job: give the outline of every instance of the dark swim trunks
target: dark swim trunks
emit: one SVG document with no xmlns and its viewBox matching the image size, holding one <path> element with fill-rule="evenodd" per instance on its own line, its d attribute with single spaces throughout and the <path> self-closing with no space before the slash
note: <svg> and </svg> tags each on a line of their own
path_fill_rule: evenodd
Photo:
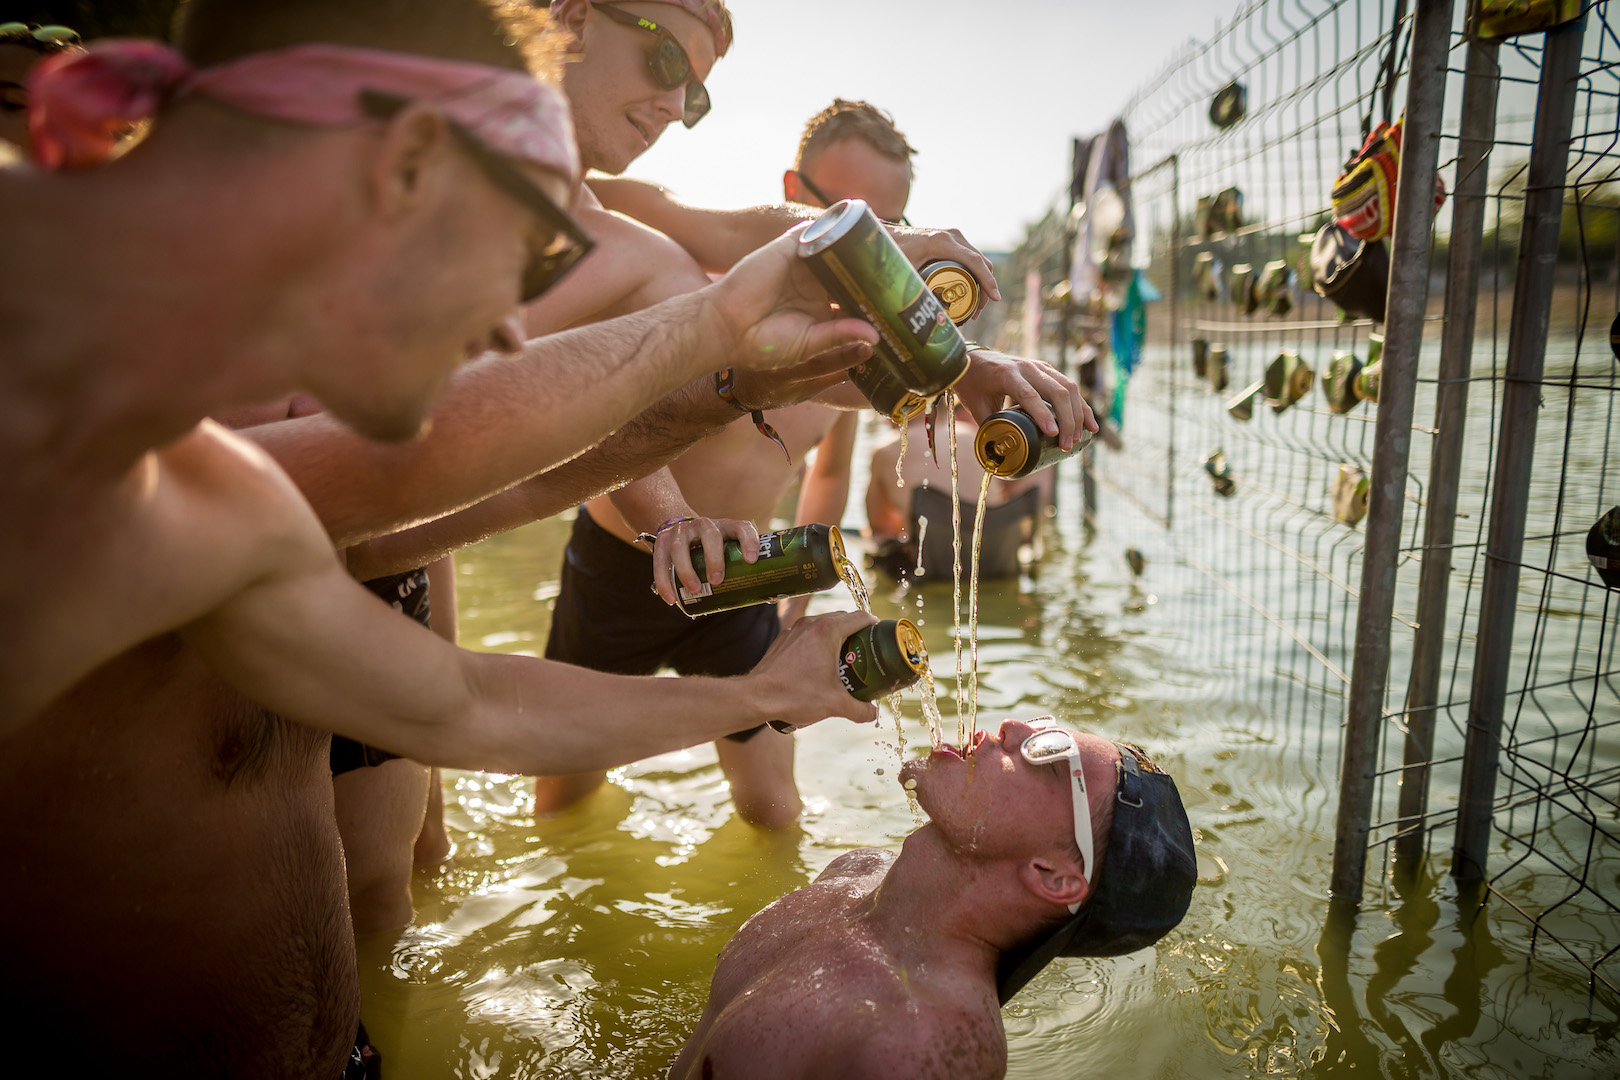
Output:
<svg viewBox="0 0 1620 1080">
<path fill-rule="evenodd" d="M 652 590 L 652 556 L 606 531 L 581 507 L 565 552 L 561 581 L 545 653 L 546 658 L 615 674 L 652 675 L 666 666 L 681 675 L 725 677 L 746 674 L 756 666 L 782 629 L 775 605 L 765 604 L 692 619 L 662 601 Z M 761 731 L 764 725 L 726 737 L 741 743 Z"/>
<path fill-rule="evenodd" d="M 429 623 L 431 612 L 429 593 L 429 581 L 425 567 L 403 573 L 390 575 L 362 583 L 365 587 L 402 613 L 426 627 Z M 330 751 L 330 772 L 334 776 L 361 768 L 380 765 L 398 755 L 333 734 Z"/>
<path fill-rule="evenodd" d="M 363 1023 L 359 1024 L 354 1046 L 343 1070 L 340 1074 L 339 1080 L 381 1080 L 382 1055 L 369 1044 L 369 1038 Z"/>
</svg>

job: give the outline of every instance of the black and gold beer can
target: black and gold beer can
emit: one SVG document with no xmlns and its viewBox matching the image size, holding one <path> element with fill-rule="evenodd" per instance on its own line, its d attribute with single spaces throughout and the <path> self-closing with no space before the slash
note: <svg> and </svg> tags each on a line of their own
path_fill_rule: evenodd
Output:
<svg viewBox="0 0 1620 1080">
<path fill-rule="evenodd" d="M 1091 433 L 1081 430 L 1074 449 L 1070 451 L 1061 450 L 1057 436 L 1048 436 L 1041 432 L 1035 421 L 1023 409 L 1014 407 L 994 414 L 980 425 L 974 441 L 975 453 L 981 465 L 987 472 L 1004 479 L 1020 478 L 1050 466 L 1084 448 L 1091 440 Z"/>
<path fill-rule="evenodd" d="M 909 390 L 890 369 L 870 363 L 849 371 L 850 380 L 864 395 L 876 411 L 898 425 L 904 425 L 927 408 L 927 400 Z"/>
<path fill-rule="evenodd" d="M 968 369 L 967 345 L 939 299 L 932 292 L 864 201 L 845 199 L 823 212 L 800 236 L 799 252 L 826 290 L 847 314 L 864 318 L 876 328 L 880 337 L 865 368 L 889 369 L 907 390 L 925 398 L 936 396 L 956 383 Z"/>
<path fill-rule="evenodd" d="M 928 658 L 920 631 L 910 620 L 890 619 L 865 628 L 846 639 L 842 647 L 839 666 L 839 678 L 851 695 L 860 700 L 869 702 L 907 688 L 916 682 L 927 668 Z"/>
<path fill-rule="evenodd" d="M 924 264 L 919 271 L 926 285 L 943 306 L 949 319 L 958 327 L 972 318 L 979 305 L 980 287 L 972 273 L 960 263 L 949 260 L 936 260 Z"/>
<path fill-rule="evenodd" d="M 724 546 L 725 577 L 717 586 L 704 581 L 696 591 L 677 583 L 677 607 L 691 617 L 767 603 L 832 588 L 844 582 L 846 573 L 859 574 L 847 557 L 838 527 L 830 525 L 810 524 L 759 536 L 758 560 L 752 564 L 744 562 L 739 542 L 727 539 Z M 706 563 L 700 546 L 690 549 L 693 566 L 700 579 L 705 576 Z"/>
<path fill-rule="evenodd" d="M 857 699 L 869 702 L 907 688 L 916 682 L 928 668 L 928 658 L 921 634 L 916 625 L 906 619 L 890 619 L 862 629 L 845 640 L 841 647 L 838 673 L 843 686 Z M 769 720 L 769 726 L 780 733 L 792 734 L 798 727 L 783 721 Z"/>
</svg>

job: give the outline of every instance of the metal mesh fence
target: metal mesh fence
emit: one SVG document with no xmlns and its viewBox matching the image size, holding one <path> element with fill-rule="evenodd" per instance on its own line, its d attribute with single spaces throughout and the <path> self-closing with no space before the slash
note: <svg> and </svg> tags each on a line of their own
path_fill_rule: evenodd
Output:
<svg viewBox="0 0 1620 1080">
<path fill-rule="evenodd" d="M 1496 910 L 1521 916 L 1529 956 L 1576 972 L 1612 1010 L 1620 1001 L 1620 695 L 1616 682 L 1617 599 L 1587 559 L 1587 531 L 1620 497 L 1615 415 L 1620 369 L 1603 335 L 1620 302 L 1620 46 L 1605 0 L 1586 7 L 1564 181 L 1529 182 L 1538 129 L 1545 161 L 1562 162 L 1546 118 L 1544 34 L 1515 37 L 1489 49 L 1494 66 L 1477 70 L 1461 2 L 1451 29 L 1440 136 L 1439 173 L 1453 197 L 1438 214 L 1429 256 L 1430 292 L 1417 367 L 1391 621 L 1379 630 L 1391 655 L 1377 737 L 1369 833 L 1376 889 L 1400 890 L 1404 872 L 1442 871 L 1470 793 L 1487 801 L 1484 882 Z M 1154 552 L 1174 559 L 1189 633 L 1227 696 L 1254 706 L 1256 722 L 1303 733 L 1318 755 L 1339 754 L 1357 652 L 1379 635 L 1357 630 L 1367 528 L 1366 480 L 1374 472 L 1380 323 L 1348 318 L 1311 290 L 1310 241 L 1329 216 L 1332 184 L 1381 112 L 1385 75 L 1392 67 L 1395 116 L 1407 98 L 1412 21 L 1397 1 L 1254 0 L 1209 40 L 1178 52 L 1123 108 L 1131 143 L 1136 262 L 1165 296 L 1150 313 L 1147 352 L 1128 385 L 1120 418 L 1126 453 L 1097 455 L 1101 506 L 1128 504 L 1162 529 Z M 1540 189 L 1562 196 L 1555 258 L 1522 264 L 1526 210 Z M 1050 218 L 1011 263 L 1056 279 Z M 1211 122 L 1211 102 L 1232 83 L 1245 89 L 1246 116 L 1227 128 Z M 1500 458 L 1503 445 L 1530 472 L 1526 497 L 1515 501 Z M 1505 610 L 1487 601 L 1487 569 L 1499 584 L 1516 571 Z M 1065 346 L 1077 347 L 1102 324 L 1082 314 Z M 1489 105 L 1489 116 L 1463 108 L 1470 80 Z M 1546 363 L 1527 376 L 1523 356 L 1539 340 Z M 1498 730 L 1489 684 L 1507 679 Z M 1536 398 L 1528 422 L 1512 403 L 1529 389 Z M 1522 526 L 1522 554 L 1500 540 Z M 1489 759 L 1492 781 L 1482 786 L 1477 761 Z M 1359 396 L 1347 376 L 1369 368 Z M 1431 506 L 1450 529 L 1432 528 Z"/>
</svg>

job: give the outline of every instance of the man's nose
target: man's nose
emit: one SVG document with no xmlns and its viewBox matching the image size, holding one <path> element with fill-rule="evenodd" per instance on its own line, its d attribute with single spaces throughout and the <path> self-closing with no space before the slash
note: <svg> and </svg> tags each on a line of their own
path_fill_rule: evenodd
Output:
<svg viewBox="0 0 1620 1080">
<path fill-rule="evenodd" d="M 677 87 L 664 91 L 654 98 L 652 102 L 656 113 L 666 126 L 683 118 L 685 112 L 686 84 L 683 83 Z M 655 137 L 663 131 L 661 127 L 659 132 L 651 133 Z"/>
<path fill-rule="evenodd" d="M 1008 753 L 1016 752 L 1023 742 L 1038 729 L 1025 721 L 1010 718 L 1003 721 L 997 731 L 997 737 L 1001 744 L 1004 751 Z"/>
</svg>

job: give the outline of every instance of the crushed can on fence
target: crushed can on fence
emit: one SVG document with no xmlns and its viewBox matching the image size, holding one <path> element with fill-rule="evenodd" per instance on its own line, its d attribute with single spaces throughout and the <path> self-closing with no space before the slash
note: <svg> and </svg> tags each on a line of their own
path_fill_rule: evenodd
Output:
<svg viewBox="0 0 1620 1080">
<path fill-rule="evenodd" d="M 677 581 L 677 608 L 690 617 L 768 603 L 832 588 L 846 581 L 845 574 L 859 574 L 847 556 L 838 526 L 810 524 L 759 536 L 759 560 L 752 564 L 744 562 L 738 541 L 726 540 L 724 546 L 725 578 L 716 586 L 704 581 L 697 590 L 689 590 Z M 701 580 L 707 568 L 701 547 L 691 548 L 692 566 Z"/>
<path fill-rule="evenodd" d="M 1355 382 L 1363 366 L 1361 360 L 1351 352 L 1341 350 L 1334 353 L 1322 379 L 1322 390 L 1332 412 L 1341 414 L 1349 412 L 1360 400 L 1355 389 Z"/>
<path fill-rule="evenodd" d="M 1211 344 L 1206 359 L 1206 368 L 1211 387 L 1217 392 L 1223 391 L 1229 386 L 1229 354 L 1225 344 Z"/>
<path fill-rule="evenodd" d="M 1358 399 L 1378 403 L 1381 378 L 1381 362 L 1384 339 L 1382 334 L 1368 334 L 1368 359 L 1355 378 L 1353 385 Z"/>
<path fill-rule="evenodd" d="M 1207 361 L 1209 349 L 1209 343 L 1206 338 L 1193 338 L 1191 342 L 1192 354 L 1192 362 L 1195 375 L 1200 378 L 1207 378 Z"/>
<path fill-rule="evenodd" d="M 979 462 L 986 472 L 1003 479 L 1017 479 L 1046 468 L 1084 448 L 1091 440 L 1091 432 L 1080 430 L 1073 450 L 1064 452 L 1059 445 L 1058 437 L 1043 434 L 1034 420 L 1021 408 L 1014 407 L 994 414 L 980 426 L 974 440 L 974 450 Z"/>
<path fill-rule="evenodd" d="M 894 375 L 907 391 L 928 399 L 955 385 L 968 368 L 967 345 L 943 306 L 863 200 L 846 199 L 827 209 L 799 235 L 799 253 L 825 289 L 848 315 L 864 318 L 880 333 L 872 355 L 864 364 L 868 384 L 886 373 Z"/>
<path fill-rule="evenodd" d="M 1230 399 L 1226 404 L 1227 411 L 1235 419 L 1246 422 L 1252 419 L 1254 404 L 1261 397 L 1265 384 L 1263 379 L 1254 383 L 1239 391 L 1237 395 Z"/>
<path fill-rule="evenodd" d="M 1306 396 L 1314 383 L 1314 370 L 1292 350 L 1283 350 L 1269 365 L 1264 380 L 1266 399 L 1276 413 L 1284 412 Z"/>
<path fill-rule="evenodd" d="M 1212 480 L 1216 493 L 1224 497 L 1229 497 L 1235 493 L 1236 486 L 1231 474 L 1231 467 L 1222 449 L 1217 449 L 1208 456 L 1203 467 Z"/>
<path fill-rule="evenodd" d="M 1370 482 L 1365 472 L 1356 466 L 1341 463 L 1332 483 L 1330 493 L 1336 518 L 1342 523 L 1353 526 L 1362 520 L 1367 514 L 1370 489 Z"/>
<path fill-rule="evenodd" d="M 1586 549 L 1589 560 L 1606 586 L 1610 588 L 1620 588 L 1620 505 L 1612 508 L 1593 525 L 1587 536 Z"/>
<path fill-rule="evenodd" d="M 1478 37 L 1485 39 L 1499 39 L 1544 31 L 1578 18 L 1583 8 L 1583 0 L 1479 0 L 1474 15 L 1474 27 Z"/>
</svg>

